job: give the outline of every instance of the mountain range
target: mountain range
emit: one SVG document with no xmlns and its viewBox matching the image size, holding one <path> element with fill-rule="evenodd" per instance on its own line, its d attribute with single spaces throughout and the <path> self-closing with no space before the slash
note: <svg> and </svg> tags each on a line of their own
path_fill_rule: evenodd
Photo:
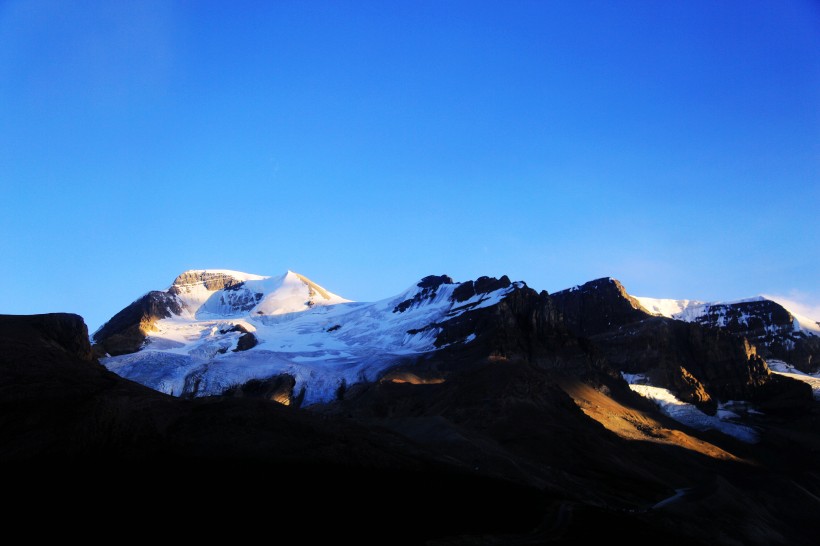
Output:
<svg viewBox="0 0 820 546">
<path fill-rule="evenodd" d="M 348 301 L 295 272 L 269 277 L 224 270 L 192 270 L 180 274 L 167 289 L 148 293 L 115 315 L 89 338 L 81 319 L 70 314 L 4 318 L 0 323 L 0 383 L 2 458 L 8 462 L 58 461 L 104 461 L 143 479 L 158 464 L 188 474 L 195 468 L 199 488 L 177 475 L 175 490 L 200 507 L 215 494 L 275 487 L 300 501 L 286 503 L 288 518 L 305 519 L 304 502 L 314 506 L 318 519 L 413 522 L 387 538 L 360 522 L 357 532 L 369 542 L 460 544 L 571 544 L 621 536 L 635 543 L 726 544 L 813 544 L 812 514 L 820 513 L 819 414 L 820 325 L 766 298 L 716 303 L 634 297 L 614 278 L 599 279 L 549 295 L 503 277 L 457 282 L 445 275 L 426 276 L 398 295 L 370 303 Z M 353 487 L 368 499 L 362 507 L 341 503 L 315 505 Z"/>
<path fill-rule="evenodd" d="M 330 402 L 349 386 L 377 381 L 393 368 L 415 366 L 445 348 L 465 347 L 476 340 L 482 329 L 472 327 L 481 310 L 523 298 L 529 301 L 529 313 L 539 314 L 557 330 L 596 340 L 599 346 L 605 346 L 614 371 L 626 373 L 634 381 L 669 390 L 676 397 L 714 415 L 719 400 L 748 399 L 757 386 L 769 383 L 769 369 L 764 359 L 809 375 L 820 367 L 820 326 L 770 300 L 759 298 L 726 303 L 712 303 L 632 297 L 615 279 L 601 279 L 549 295 L 537 294 L 524 283 L 484 277 L 459 284 L 446 275 L 428 276 L 396 296 L 372 303 L 353 302 L 332 293 L 302 275 L 289 271 L 280 276 L 268 277 L 226 270 L 191 270 L 179 275 L 167 290 L 148 293 L 118 313 L 92 336 L 97 350 L 108 369 L 157 390 L 179 396 L 218 395 L 243 389 L 244 384 L 280 378 L 279 384 L 293 386 L 275 394 L 284 403 L 314 404 Z M 640 337 L 680 344 L 679 351 L 668 351 L 674 361 L 669 363 L 656 352 L 634 353 L 634 340 Z M 704 357 L 692 350 L 724 351 L 725 355 L 719 365 L 702 366 Z M 687 338 L 693 332 L 706 337 L 696 349 Z M 729 332 L 750 342 L 744 347 L 723 335 Z M 716 372 L 736 376 L 712 378 Z M 704 327 L 684 326 L 681 321 Z"/>
</svg>

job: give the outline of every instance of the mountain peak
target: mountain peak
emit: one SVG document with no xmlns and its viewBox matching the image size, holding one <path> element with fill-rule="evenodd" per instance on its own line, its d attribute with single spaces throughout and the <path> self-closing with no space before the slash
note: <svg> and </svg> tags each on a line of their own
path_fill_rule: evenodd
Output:
<svg viewBox="0 0 820 546">
<path fill-rule="evenodd" d="M 420 280 L 417 284 L 418 287 L 423 288 L 430 288 L 434 289 L 444 284 L 454 284 L 453 280 L 450 276 L 446 275 L 428 275 Z"/>
<path fill-rule="evenodd" d="M 626 292 L 622 283 L 617 279 L 613 277 L 607 277 L 603 277 L 589 281 L 580 286 L 583 288 L 607 288 L 614 287 L 620 291 Z"/>
<path fill-rule="evenodd" d="M 184 308 L 193 316 L 232 316 L 250 313 L 254 315 L 276 315 L 306 310 L 316 305 L 330 305 L 350 301 L 332 293 L 306 277 L 289 269 L 285 273 L 278 276 L 262 276 L 230 270 L 209 270 L 189 270 L 177 277 L 168 292 L 180 298 Z"/>
<path fill-rule="evenodd" d="M 617 279 L 610 277 L 603 277 L 566 290 L 553 293 L 551 297 L 564 316 L 568 327 L 579 335 L 590 336 L 606 331 L 614 325 L 622 325 L 642 320 L 650 315 L 637 299 L 631 296 Z"/>
<path fill-rule="evenodd" d="M 296 280 L 307 286 L 310 298 L 313 298 L 316 294 L 323 299 L 329 301 L 344 302 L 351 301 L 331 293 L 321 286 L 311 280 L 305 276 L 291 270 L 287 270 L 284 278 L 292 281 Z"/>
<path fill-rule="evenodd" d="M 192 269 L 185 271 L 176 277 L 173 282 L 171 288 L 172 292 L 177 291 L 181 288 L 202 285 L 209 291 L 214 291 L 223 289 L 240 284 L 249 280 L 262 280 L 267 277 L 236 271 L 223 269 Z"/>
</svg>

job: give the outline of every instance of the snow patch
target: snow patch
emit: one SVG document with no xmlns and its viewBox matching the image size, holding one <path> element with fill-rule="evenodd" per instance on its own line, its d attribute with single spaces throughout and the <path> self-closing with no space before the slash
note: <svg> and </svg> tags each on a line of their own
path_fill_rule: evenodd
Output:
<svg viewBox="0 0 820 546">
<path fill-rule="evenodd" d="M 651 313 L 669 318 L 673 318 L 684 311 L 691 306 L 695 306 L 704 305 L 704 302 L 689 300 L 661 299 L 644 297 L 635 297 L 644 308 Z"/>
<path fill-rule="evenodd" d="M 627 382 L 631 389 L 644 397 L 653 401 L 663 413 L 680 422 L 699 430 L 717 430 L 747 443 L 757 443 L 758 435 L 753 428 L 732 422 L 740 416 L 723 406 L 715 417 L 704 413 L 695 406 L 677 399 L 672 392 L 667 389 L 651 385 L 645 375 L 621 373 L 623 377 Z"/>
<path fill-rule="evenodd" d="M 778 360 L 769 360 L 767 363 L 771 371 L 774 373 L 804 382 L 810 385 L 815 399 L 820 400 L 820 373 L 812 374 L 807 374 L 797 369 L 785 362 Z"/>
</svg>

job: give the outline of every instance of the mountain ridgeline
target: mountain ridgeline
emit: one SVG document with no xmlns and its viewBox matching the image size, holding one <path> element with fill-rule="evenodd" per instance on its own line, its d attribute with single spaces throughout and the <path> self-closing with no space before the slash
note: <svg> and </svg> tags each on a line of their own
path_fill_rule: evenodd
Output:
<svg viewBox="0 0 820 546">
<path fill-rule="evenodd" d="M 292 391 L 287 403 L 326 403 L 357 383 L 373 383 L 395 368 L 422 370 L 428 361 L 442 361 L 436 354 L 444 350 L 451 363 L 438 365 L 443 376 L 468 354 L 468 360 L 527 360 L 558 370 L 592 370 L 621 382 L 620 373 L 638 375 L 713 416 L 722 400 L 744 400 L 772 406 L 810 396 L 806 387 L 771 373 L 763 357 L 798 357 L 795 364 L 804 369 L 813 361 L 819 337 L 795 332 L 787 311 L 759 314 L 742 329 L 736 319 L 721 323 L 708 317 L 746 313 L 749 305 L 778 309 L 769 301 L 724 306 L 686 322 L 649 313 L 617 280 L 606 278 L 552 294 L 534 291 L 524 283 L 486 277 L 459 283 L 446 276 L 428 276 L 398 296 L 373 303 L 350 302 L 333 294 L 303 276 L 290 272 L 280 277 L 263 277 L 228 271 L 189 271 L 178 276 L 168 290 L 151 292 L 126 307 L 94 334 L 95 350 L 111 370 L 156 389 L 177 395 L 195 396 L 256 391 L 241 388 L 244 383 L 265 381 L 287 374 Z"/>
</svg>

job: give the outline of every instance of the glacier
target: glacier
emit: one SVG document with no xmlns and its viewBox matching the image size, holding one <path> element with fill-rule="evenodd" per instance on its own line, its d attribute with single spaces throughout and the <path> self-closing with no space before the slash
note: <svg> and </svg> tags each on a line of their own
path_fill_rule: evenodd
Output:
<svg viewBox="0 0 820 546">
<path fill-rule="evenodd" d="M 201 396 L 218 394 L 253 379 L 263 379 L 287 373 L 296 379 L 294 393 L 304 392 L 303 405 L 333 400 L 341 386 L 376 380 L 385 369 L 440 349 L 434 345 L 442 323 L 467 311 L 496 304 L 508 293 L 524 283 L 517 283 L 486 293 L 478 293 L 464 301 L 455 301 L 452 293 L 460 285 L 449 280 L 436 285 L 425 285 L 425 279 L 396 296 L 371 303 L 354 302 L 331 293 L 303 276 L 291 271 L 277 277 L 265 277 L 227 270 L 195 270 L 182 274 L 190 277 L 219 274 L 231 279 L 228 288 L 212 290 L 202 282 L 175 284 L 172 288 L 183 311 L 155 322 L 141 350 L 134 353 L 107 357 L 100 360 L 108 369 L 122 376 L 168 394 Z M 259 343 L 249 350 L 237 351 L 237 344 L 243 333 L 253 334 Z M 468 335 L 461 343 L 469 343 L 475 336 Z"/>
</svg>

